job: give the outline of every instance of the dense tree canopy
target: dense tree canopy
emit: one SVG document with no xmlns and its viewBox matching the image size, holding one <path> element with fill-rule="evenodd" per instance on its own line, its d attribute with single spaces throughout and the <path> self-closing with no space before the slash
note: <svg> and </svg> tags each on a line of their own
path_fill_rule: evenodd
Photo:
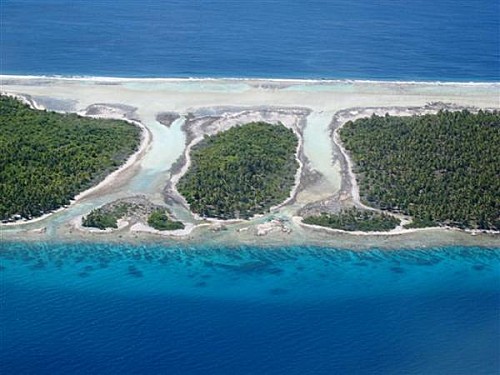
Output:
<svg viewBox="0 0 500 375">
<path fill-rule="evenodd" d="M 0 96 L 0 220 L 7 220 L 18 214 L 25 218 L 35 217 L 68 204 L 75 195 L 100 181 L 110 172 L 119 167 L 138 146 L 140 141 L 140 129 L 124 121 L 85 118 L 74 114 L 63 114 L 45 111 L 35 110 L 11 97 Z"/>
<path fill-rule="evenodd" d="M 179 221 L 172 220 L 167 209 L 158 207 L 153 209 L 146 216 L 144 211 L 149 211 L 149 207 L 144 210 L 144 205 L 131 203 L 119 202 L 121 203 L 112 203 L 93 210 L 86 216 L 82 218 L 82 225 L 85 227 L 97 228 L 103 230 L 109 228 L 115 229 L 118 228 L 118 220 L 127 218 L 133 220 L 139 217 L 145 218 L 149 226 L 161 231 L 168 230 L 173 230 L 184 229 L 184 224 Z"/>
<path fill-rule="evenodd" d="M 343 211 L 337 214 L 333 214 L 323 213 L 317 216 L 309 216 L 302 221 L 307 224 L 318 225 L 335 229 L 339 229 L 349 231 L 389 231 L 395 228 L 400 222 L 398 219 L 391 215 L 373 211 L 361 210 L 356 208 L 352 208 Z"/>
<path fill-rule="evenodd" d="M 161 231 L 170 230 L 175 230 L 184 229 L 185 227 L 183 223 L 179 221 L 175 221 L 169 218 L 168 212 L 165 210 L 157 209 L 150 214 L 147 221 L 149 226 L 153 227 L 153 228 Z"/>
<path fill-rule="evenodd" d="M 82 226 L 86 227 L 97 228 L 103 230 L 109 228 L 118 228 L 118 219 L 120 219 L 127 215 L 127 213 L 135 208 L 133 204 L 121 203 L 116 205 L 111 205 L 111 207 L 104 206 L 93 210 L 86 216 L 82 217 Z"/>
<path fill-rule="evenodd" d="M 450 225 L 462 228 L 500 229 L 500 114 L 480 111 L 476 115 L 467 111 L 457 112 L 443 111 L 437 114 L 411 117 L 375 116 L 346 123 L 340 131 L 341 139 L 354 161 L 362 198 L 369 205 L 383 209 L 404 213 L 415 217 L 414 226 Z"/>
<path fill-rule="evenodd" d="M 264 213 L 272 206 L 284 201 L 289 195 L 293 185 L 298 164 L 295 155 L 298 141 L 293 131 L 282 125 L 272 125 L 260 122 L 235 127 L 213 136 L 206 136 L 204 140 L 194 146 L 191 152 L 192 165 L 178 183 L 178 189 L 190 205 L 192 211 L 204 216 L 225 219 L 241 217 L 248 218 L 257 213 Z"/>
</svg>

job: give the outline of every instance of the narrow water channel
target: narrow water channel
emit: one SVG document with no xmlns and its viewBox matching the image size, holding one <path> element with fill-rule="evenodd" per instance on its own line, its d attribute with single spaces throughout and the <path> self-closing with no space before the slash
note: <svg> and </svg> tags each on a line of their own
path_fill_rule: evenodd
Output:
<svg viewBox="0 0 500 375">
<path fill-rule="evenodd" d="M 169 127 L 161 124 L 155 120 L 145 122 L 152 135 L 152 143 L 147 153 L 141 162 L 139 171 L 130 181 L 125 189 L 131 194 L 142 194 L 146 195 L 157 203 L 161 203 L 162 198 L 161 193 L 170 175 L 169 170 L 174 162 L 182 155 L 185 147 L 185 133 L 181 130 L 186 118 L 180 117 Z"/>
<path fill-rule="evenodd" d="M 338 163 L 333 163 L 333 150 L 329 127 L 334 113 L 329 111 L 315 111 L 310 114 L 307 119 L 307 124 L 304 130 L 304 153 L 309 160 L 313 169 L 321 173 L 325 178 L 331 188 L 330 193 L 333 194 L 339 190 L 341 182 L 340 167 Z"/>
</svg>

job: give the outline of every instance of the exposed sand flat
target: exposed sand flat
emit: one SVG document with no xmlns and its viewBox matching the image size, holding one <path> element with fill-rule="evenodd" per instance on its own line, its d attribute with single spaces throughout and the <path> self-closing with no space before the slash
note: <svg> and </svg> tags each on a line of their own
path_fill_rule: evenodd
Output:
<svg viewBox="0 0 500 375">
<path fill-rule="evenodd" d="M 391 248 L 393 244 L 424 245 L 447 244 L 451 243 L 500 244 L 499 236 L 490 234 L 472 236 L 466 233 L 443 229 L 420 230 L 392 236 L 381 234 L 359 236 L 302 226 L 296 215 L 306 205 L 325 200 L 339 199 L 348 183 L 351 197 L 357 198 L 357 187 L 349 173 L 344 156 L 334 142 L 330 127 L 334 116 L 358 117 L 367 113 L 362 109 L 369 108 L 373 112 L 410 114 L 429 103 L 441 102 L 459 107 L 500 109 L 500 83 L 443 83 L 291 80 L 185 79 L 63 78 L 0 76 L 2 92 L 30 97 L 33 102 L 50 109 L 121 118 L 126 115 L 142 125 L 149 138 L 140 155 L 130 159 L 127 167 L 119 171 L 96 188 L 79 196 L 77 202 L 66 208 L 35 222 L 18 225 L 0 227 L 3 239 L 100 239 L 135 241 L 147 240 L 176 241 L 213 241 L 229 243 L 292 244 L 328 244 L 353 247 L 365 247 L 369 244 Z M 303 166 L 297 191 L 292 192 L 291 199 L 271 213 L 247 222 L 234 222 L 219 230 L 217 221 L 205 221 L 192 216 L 183 204 L 166 201 L 177 217 L 187 223 L 187 230 L 167 236 L 162 236 L 144 226 L 136 225 L 133 230 L 125 229 L 116 233 L 97 234 L 74 230 L 73 220 L 106 203 L 135 194 L 143 194 L 154 203 L 164 203 L 164 187 L 175 182 L 186 169 L 176 169 L 172 182 L 170 168 L 181 156 L 187 163 L 186 146 L 207 133 L 213 133 L 245 121 L 265 120 L 276 122 L 280 117 L 285 125 L 295 127 L 301 139 L 300 155 Z M 256 236 L 257 227 L 277 216 L 291 229 L 291 234 L 272 230 L 268 235 Z M 182 129 L 210 116 L 216 118 L 211 126 L 197 132 L 189 127 L 187 135 Z M 168 126 L 158 123 L 158 114 L 169 113 L 173 122 Z M 307 111 L 307 121 L 298 121 L 294 112 L 298 109 Z"/>
</svg>

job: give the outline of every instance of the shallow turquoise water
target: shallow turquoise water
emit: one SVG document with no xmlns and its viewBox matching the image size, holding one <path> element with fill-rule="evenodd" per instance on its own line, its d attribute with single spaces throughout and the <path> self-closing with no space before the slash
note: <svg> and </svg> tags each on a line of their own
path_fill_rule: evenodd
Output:
<svg viewBox="0 0 500 375">
<path fill-rule="evenodd" d="M 296 247 L 270 248 L 241 247 L 237 248 L 178 247 L 89 244 L 41 244 L 3 243 L 1 253 L 1 348 L 0 367 L 11 373 L 27 372 L 46 373 L 117 373 L 205 373 L 230 374 L 333 373 L 388 374 L 411 373 L 490 374 L 499 369 L 500 249 L 451 247 L 435 249 L 385 251 L 376 249 L 358 252 L 342 249 Z"/>
</svg>

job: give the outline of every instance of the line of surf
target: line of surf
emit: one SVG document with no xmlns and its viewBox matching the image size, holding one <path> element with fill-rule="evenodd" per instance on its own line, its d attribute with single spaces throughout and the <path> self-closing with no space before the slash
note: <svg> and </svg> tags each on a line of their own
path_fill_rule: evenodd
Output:
<svg viewBox="0 0 500 375">
<path fill-rule="evenodd" d="M 70 75 L 16 75 L 2 74 L 0 77 L 0 84 L 4 80 L 10 80 L 14 79 L 21 80 L 49 80 L 107 82 L 111 83 L 130 82 L 168 82 L 172 83 L 179 82 L 181 83 L 186 82 L 268 82 L 290 84 L 363 84 L 396 85 L 414 85 L 437 86 L 487 86 L 500 87 L 500 81 L 447 81 L 425 80 L 413 80 L 409 81 L 401 80 L 388 80 L 350 79 L 346 78 L 340 79 L 327 78 L 323 79 L 299 78 L 276 78 L 254 77 L 118 77 L 102 76 Z"/>
</svg>

